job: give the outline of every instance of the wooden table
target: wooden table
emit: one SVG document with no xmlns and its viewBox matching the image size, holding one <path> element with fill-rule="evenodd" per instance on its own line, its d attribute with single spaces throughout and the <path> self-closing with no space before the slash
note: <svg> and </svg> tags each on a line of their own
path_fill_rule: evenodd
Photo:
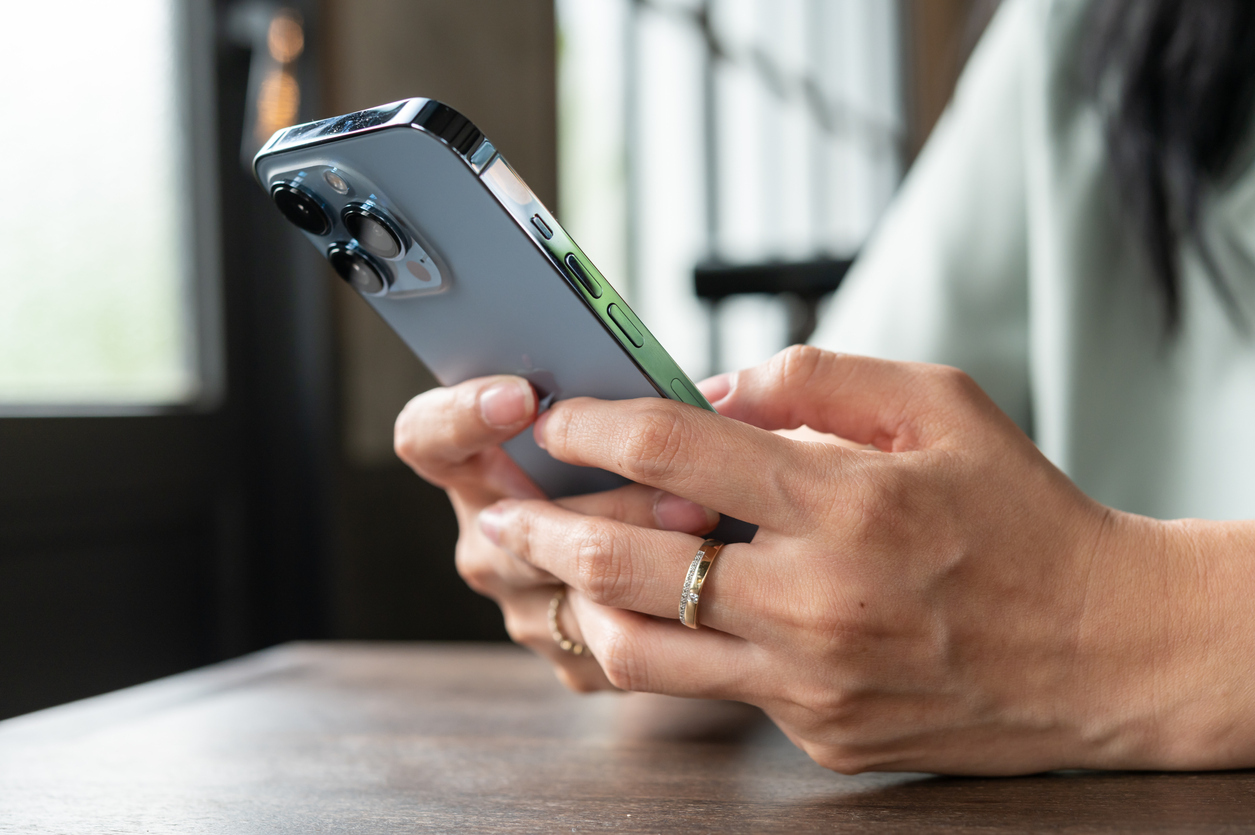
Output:
<svg viewBox="0 0 1255 835">
<path fill-rule="evenodd" d="M 316 833 L 321 832 L 686 832 L 1222 832 L 1255 831 L 1255 772 L 1192 774 L 1071 774 L 1009 779 L 959 779 L 912 775 L 839 776 L 815 765 L 760 716 L 741 706 L 619 695 L 574 696 L 559 686 L 543 663 L 512 647 L 468 644 L 297 644 L 119 692 L 0 723 L 0 832 Z"/>
</svg>

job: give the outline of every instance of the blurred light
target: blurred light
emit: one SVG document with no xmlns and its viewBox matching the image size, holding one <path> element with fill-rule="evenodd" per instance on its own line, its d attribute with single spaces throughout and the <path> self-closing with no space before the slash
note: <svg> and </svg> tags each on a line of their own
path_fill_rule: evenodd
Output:
<svg viewBox="0 0 1255 835">
<path fill-rule="evenodd" d="M 258 91 L 256 133 L 258 140 L 264 142 L 275 132 L 294 123 L 298 112 L 300 101 L 300 87 L 294 75 L 283 67 L 275 67 L 265 76 Z"/>
<path fill-rule="evenodd" d="M 197 170 L 188 137 L 191 93 L 181 79 L 195 64 L 186 56 L 183 0 L 130 0 L 114 3 L 78 1 L 66 3 L 2 3 L 8 36 L 0 53 L 0 113 L 6 114 L 0 142 L 5 200 L 0 211 L 0 411 L 8 414 L 53 414 L 65 408 L 80 413 L 194 401 L 201 392 L 202 333 L 196 301 L 203 297 L 196 282 L 214 277 L 196 272 L 195 235 L 205 230 L 193 218 L 188 172 Z M 34 125 L 37 114 L 49 114 L 55 102 L 73 102 L 75 125 L 90 126 L 88 131 Z"/>
<path fill-rule="evenodd" d="M 276 61 L 282 64 L 290 63 L 300 56 L 304 47 L 304 34 L 300 17 L 295 11 L 285 9 L 276 14 L 271 20 L 267 35 L 267 44 L 270 55 Z"/>
</svg>

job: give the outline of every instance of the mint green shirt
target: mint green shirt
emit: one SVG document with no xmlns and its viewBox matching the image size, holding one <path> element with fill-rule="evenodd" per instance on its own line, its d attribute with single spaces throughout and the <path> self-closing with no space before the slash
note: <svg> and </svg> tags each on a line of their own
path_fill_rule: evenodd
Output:
<svg viewBox="0 0 1255 835">
<path fill-rule="evenodd" d="M 1164 518 L 1255 519 L 1255 341 L 1233 326 L 1194 251 L 1183 252 L 1181 333 L 1174 341 L 1163 338 L 1162 304 L 1151 287 L 1144 248 L 1124 222 L 1106 170 L 1100 116 L 1078 88 L 1078 53 L 1085 3 L 1068 0 L 1007 0 L 969 63 L 953 100 L 812 340 L 828 349 L 899 359 L 944 363 L 965 369 L 1090 497 L 1119 509 Z M 1204 233 L 1255 334 L 1255 167 L 1248 147 L 1205 205 Z"/>
</svg>

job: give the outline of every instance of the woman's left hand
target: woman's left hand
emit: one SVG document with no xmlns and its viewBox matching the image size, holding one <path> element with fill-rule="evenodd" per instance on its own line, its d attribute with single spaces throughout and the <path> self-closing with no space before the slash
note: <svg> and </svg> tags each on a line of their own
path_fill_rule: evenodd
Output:
<svg viewBox="0 0 1255 835">
<path fill-rule="evenodd" d="M 504 500 L 482 512 L 479 525 L 494 542 L 571 586 L 570 605 L 590 648 L 611 682 L 622 689 L 745 701 L 762 707 L 816 762 L 839 771 L 902 770 L 1006 774 L 1066 767 L 1165 767 L 1164 694 L 1174 692 L 1177 654 L 1192 651 L 1172 630 L 1189 629 L 1197 563 L 1164 545 L 1161 522 L 1111 511 L 1084 496 L 963 373 L 945 367 L 901 364 L 793 347 L 757 369 L 712 379 L 703 386 L 720 415 L 660 399 L 609 402 L 578 398 L 557 403 L 535 426 L 536 437 L 557 459 L 611 470 L 761 527 L 752 544 L 727 544 L 713 565 L 702 592 L 696 632 L 676 620 L 680 589 L 701 537 L 585 516 L 541 500 Z M 790 440 L 769 432 L 803 425 L 877 448 L 871 451 Z"/>
</svg>

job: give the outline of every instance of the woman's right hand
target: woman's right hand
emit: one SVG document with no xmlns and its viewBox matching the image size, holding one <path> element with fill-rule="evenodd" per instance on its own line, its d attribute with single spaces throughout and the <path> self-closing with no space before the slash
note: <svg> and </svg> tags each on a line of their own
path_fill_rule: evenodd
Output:
<svg viewBox="0 0 1255 835">
<path fill-rule="evenodd" d="M 484 536 L 476 519 L 481 510 L 504 498 L 544 498 L 543 494 L 499 445 L 529 428 L 536 418 L 537 398 L 530 384 L 524 378 L 502 375 L 471 380 L 452 387 L 431 389 L 410 401 L 395 421 L 394 450 L 418 475 L 447 491 L 459 521 L 456 568 L 472 589 L 495 600 L 502 610 L 510 637 L 553 662 L 560 681 L 579 692 L 613 688 L 594 658 L 564 652 L 554 641 L 548 626 L 548 605 L 562 583 L 549 574 L 507 553 Z M 637 526 L 699 534 L 711 531 L 718 519 L 717 513 L 667 493 L 637 484 L 610 491 L 558 500 L 558 504 L 582 514 L 616 519 Z M 568 605 L 560 610 L 562 631 L 574 641 L 583 639 Z"/>
</svg>

